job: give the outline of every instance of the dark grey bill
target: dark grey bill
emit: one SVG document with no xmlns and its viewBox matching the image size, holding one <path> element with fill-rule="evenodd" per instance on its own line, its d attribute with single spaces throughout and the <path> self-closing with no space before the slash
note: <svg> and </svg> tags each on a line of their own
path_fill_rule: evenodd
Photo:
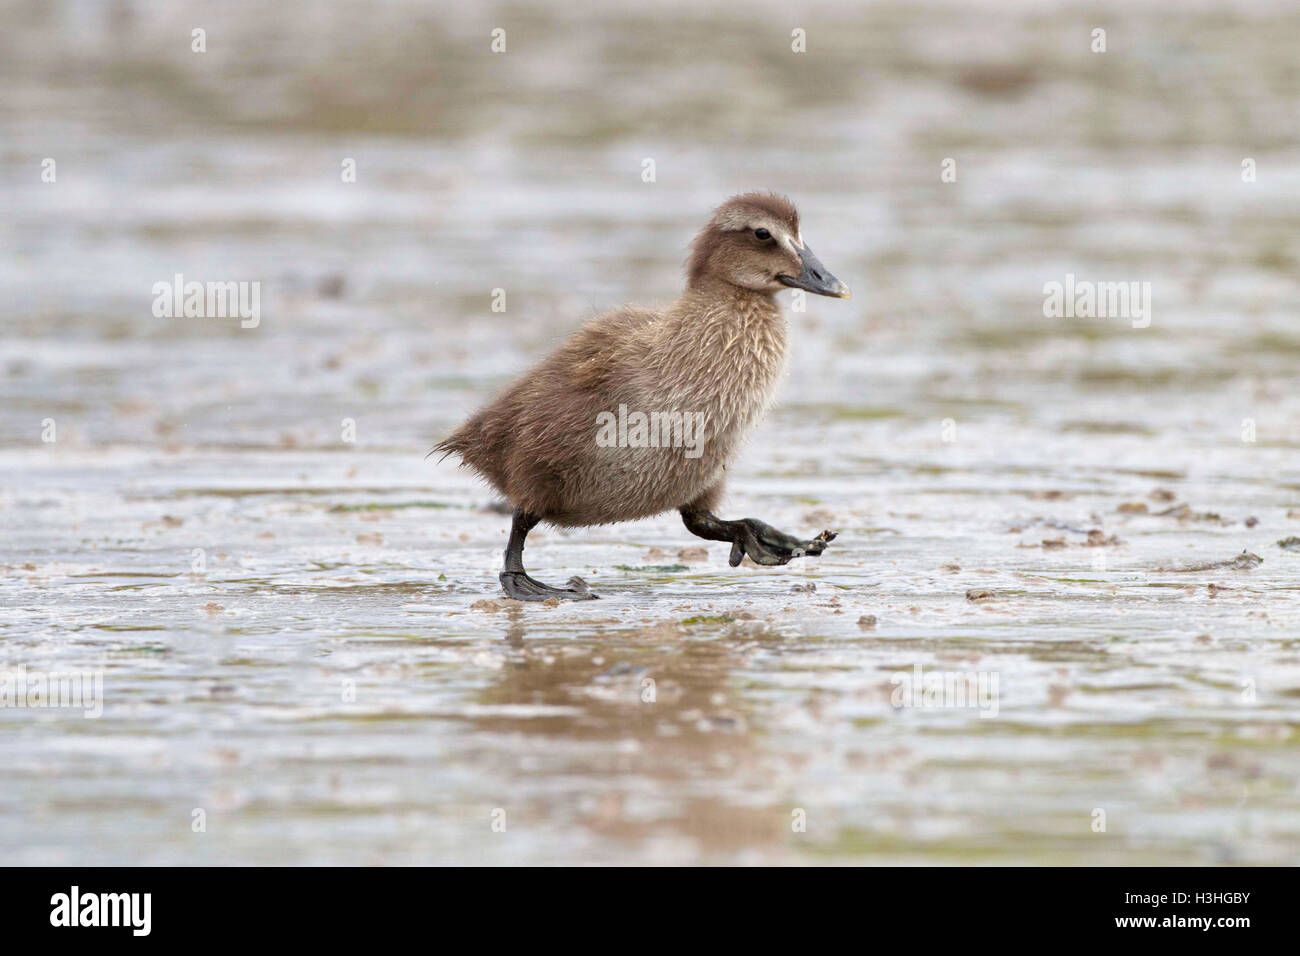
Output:
<svg viewBox="0 0 1300 956">
<path fill-rule="evenodd" d="M 816 294 L 846 299 L 852 296 L 847 286 L 827 270 L 809 247 L 805 246 L 801 253 L 802 272 L 797 278 L 786 275 L 778 275 L 776 279 L 788 286 L 803 289 Z"/>
</svg>

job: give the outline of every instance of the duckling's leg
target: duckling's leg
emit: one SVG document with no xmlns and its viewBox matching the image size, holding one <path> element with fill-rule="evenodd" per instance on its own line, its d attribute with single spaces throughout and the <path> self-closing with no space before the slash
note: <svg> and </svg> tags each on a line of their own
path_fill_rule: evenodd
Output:
<svg viewBox="0 0 1300 956">
<path fill-rule="evenodd" d="M 722 520 L 704 508 L 689 505 L 680 509 L 685 525 L 692 533 L 705 539 L 733 542 L 729 563 L 735 568 L 746 554 L 759 565 L 783 565 L 798 556 L 819 556 L 837 535 L 834 531 L 825 530 L 811 540 L 800 540 L 755 519 Z"/>
<path fill-rule="evenodd" d="M 505 555 L 505 567 L 498 577 L 506 594 L 511 598 L 522 601 L 540 602 L 552 598 L 571 600 L 595 599 L 599 596 L 591 593 L 586 582 L 578 576 L 571 577 L 567 582 L 571 587 L 561 589 L 549 586 L 530 577 L 524 570 L 522 555 L 526 535 L 542 519 L 517 508 L 513 515 L 512 527 Z"/>
</svg>

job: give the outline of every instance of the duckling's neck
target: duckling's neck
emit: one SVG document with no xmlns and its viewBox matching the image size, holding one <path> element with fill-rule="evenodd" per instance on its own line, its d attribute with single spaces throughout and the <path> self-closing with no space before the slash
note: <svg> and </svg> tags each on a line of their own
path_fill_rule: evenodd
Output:
<svg viewBox="0 0 1300 956">
<path fill-rule="evenodd" d="M 746 352 L 752 349 L 761 354 L 773 348 L 784 353 L 786 323 L 774 294 L 749 290 L 724 282 L 701 282 L 688 287 L 668 312 L 675 332 L 691 342 L 696 351 L 731 352 L 737 347 Z M 720 354 L 714 354 L 713 359 L 723 358 Z"/>
<path fill-rule="evenodd" d="M 758 308 L 768 308 L 772 314 L 779 314 L 779 307 L 774 293 L 747 289 L 719 279 L 704 277 L 688 285 L 679 301 L 690 300 L 697 308 L 721 305 L 730 307 L 738 311 L 748 312 Z"/>
</svg>

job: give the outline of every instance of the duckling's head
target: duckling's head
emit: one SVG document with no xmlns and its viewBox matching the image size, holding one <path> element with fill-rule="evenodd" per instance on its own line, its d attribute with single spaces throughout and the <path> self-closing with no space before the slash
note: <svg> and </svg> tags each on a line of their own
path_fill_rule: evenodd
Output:
<svg viewBox="0 0 1300 956">
<path fill-rule="evenodd" d="M 786 287 L 800 288 L 817 294 L 848 299 L 850 290 L 826 269 L 803 241 L 797 211 L 788 199 L 774 194 L 746 193 L 732 197 L 717 208 L 709 224 L 695 238 L 687 267 L 688 285 L 693 288 L 720 282 L 753 292 L 774 293 Z"/>
</svg>

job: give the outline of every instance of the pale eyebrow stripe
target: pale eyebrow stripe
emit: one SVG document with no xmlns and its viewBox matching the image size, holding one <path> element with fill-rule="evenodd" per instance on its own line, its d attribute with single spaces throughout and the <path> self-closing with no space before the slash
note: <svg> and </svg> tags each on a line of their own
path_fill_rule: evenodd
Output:
<svg viewBox="0 0 1300 956">
<path fill-rule="evenodd" d="M 754 216 L 753 211 L 735 210 L 729 212 L 718 220 L 718 225 L 727 231 L 748 231 L 760 228 L 766 228 L 786 250 L 799 257 L 804 246 L 801 234 L 791 234 L 785 225 L 765 215 Z"/>
<path fill-rule="evenodd" d="M 736 209 L 738 210 L 729 210 L 724 216 L 720 217 L 718 223 L 723 229 L 739 231 L 748 228 L 752 215 L 749 211 Z"/>
</svg>

